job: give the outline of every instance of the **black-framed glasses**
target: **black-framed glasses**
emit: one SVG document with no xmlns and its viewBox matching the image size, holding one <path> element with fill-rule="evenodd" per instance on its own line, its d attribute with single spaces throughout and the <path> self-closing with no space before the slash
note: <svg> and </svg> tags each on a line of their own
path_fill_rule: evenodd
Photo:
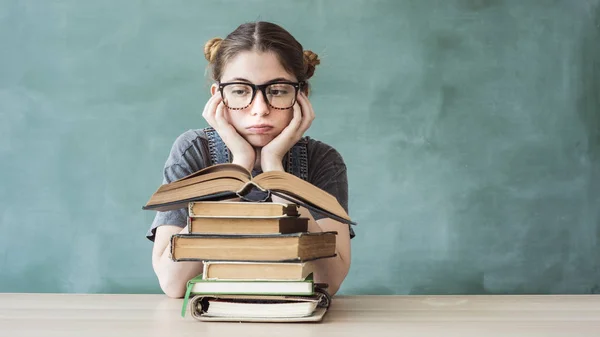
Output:
<svg viewBox="0 0 600 337">
<path fill-rule="evenodd" d="M 272 109 L 285 110 L 292 108 L 296 101 L 298 92 L 305 84 L 305 82 L 276 81 L 267 84 L 257 85 L 245 82 L 234 82 L 220 83 L 219 87 L 224 103 L 229 109 L 238 110 L 244 109 L 251 105 L 256 95 L 257 91 L 261 91 L 265 100 Z"/>
</svg>

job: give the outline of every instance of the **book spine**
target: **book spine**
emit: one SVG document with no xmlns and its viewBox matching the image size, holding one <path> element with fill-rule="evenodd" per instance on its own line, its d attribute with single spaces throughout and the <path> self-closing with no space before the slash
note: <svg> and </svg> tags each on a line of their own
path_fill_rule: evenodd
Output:
<svg viewBox="0 0 600 337">
<path fill-rule="evenodd" d="M 207 279 L 208 271 L 209 268 L 211 264 L 209 261 L 204 261 L 203 266 L 202 278 L 203 280 Z"/>
<path fill-rule="evenodd" d="M 173 235 L 172 234 L 170 242 L 171 240 L 170 256 L 173 261 L 177 261 L 174 256 L 174 252 L 175 242 L 176 235 Z"/>
</svg>

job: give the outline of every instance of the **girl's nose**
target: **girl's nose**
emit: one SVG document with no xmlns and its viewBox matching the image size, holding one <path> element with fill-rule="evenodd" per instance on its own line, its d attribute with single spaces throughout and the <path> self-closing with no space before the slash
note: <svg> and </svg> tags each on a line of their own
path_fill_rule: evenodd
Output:
<svg viewBox="0 0 600 337">
<path fill-rule="evenodd" d="M 270 112 L 270 108 L 267 101 L 266 101 L 263 93 L 259 91 L 258 91 L 255 98 L 250 107 L 250 111 L 252 115 L 261 115 L 259 116 L 268 115 Z"/>
</svg>

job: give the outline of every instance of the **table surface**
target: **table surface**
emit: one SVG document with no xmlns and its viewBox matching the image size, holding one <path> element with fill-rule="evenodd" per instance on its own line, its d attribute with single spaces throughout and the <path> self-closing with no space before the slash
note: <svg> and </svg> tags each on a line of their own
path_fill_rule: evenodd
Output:
<svg viewBox="0 0 600 337">
<path fill-rule="evenodd" d="M 200 322 L 195 320 L 187 313 L 185 319 L 180 316 L 182 300 L 169 298 L 164 295 L 40 294 L 26 294 L 0 293 L 0 336 L 84 336 L 88 337 L 99 336 L 234 336 L 348 336 L 571 336 L 600 336 L 600 298 L 595 295 L 527 295 L 401 296 L 335 296 L 329 311 L 320 323 L 244 323 Z"/>
</svg>

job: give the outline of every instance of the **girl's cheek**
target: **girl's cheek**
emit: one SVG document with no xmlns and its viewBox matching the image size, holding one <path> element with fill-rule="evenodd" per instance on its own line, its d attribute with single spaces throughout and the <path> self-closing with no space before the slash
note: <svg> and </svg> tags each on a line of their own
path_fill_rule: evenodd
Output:
<svg viewBox="0 0 600 337">
<path fill-rule="evenodd" d="M 239 116 L 236 116 L 237 113 L 238 115 L 238 111 L 236 110 L 232 110 L 226 109 L 225 114 L 227 121 L 230 123 L 235 120 L 239 120 Z"/>
</svg>

